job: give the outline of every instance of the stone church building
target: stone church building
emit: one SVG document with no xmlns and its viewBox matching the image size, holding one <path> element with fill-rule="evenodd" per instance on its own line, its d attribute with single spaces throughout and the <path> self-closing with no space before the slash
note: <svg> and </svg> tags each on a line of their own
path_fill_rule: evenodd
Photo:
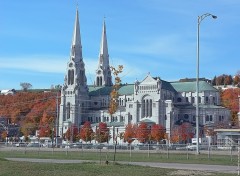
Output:
<svg viewBox="0 0 240 176">
<path fill-rule="evenodd" d="M 170 82 L 163 80 L 158 76 L 154 77 L 149 74 L 140 81 L 135 81 L 134 83 L 121 85 L 119 92 L 119 106 L 117 112 L 112 116 L 109 115 L 108 110 L 110 97 L 110 93 L 112 89 L 112 77 L 109 62 L 109 58 L 105 20 L 103 23 L 98 65 L 96 67 L 96 73 L 94 85 L 87 85 L 87 80 L 85 72 L 85 66 L 82 54 L 82 49 L 78 11 L 77 9 L 70 54 L 63 85 L 61 92 L 61 98 L 60 111 L 58 125 L 59 126 L 58 133 L 61 137 L 71 125 L 76 125 L 79 129 L 85 121 L 91 121 L 93 128 L 100 122 L 106 122 L 112 132 L 118 127 L 118 132 L 123 131 L 128 123 L 137 124 L 144 121 L 150 125 L 154 123 L 163 125 L 166 129 L 167 134 L 171 136 L 171 130 L 174 125 L 178 125 L 183 122 L 196 123 L 196 108 L 195 103 L 199 100 L 199 117 L 200 131 L 203 135 L 203 126 L 207 125 L 210 126 L 219 122 L 224 122 L 228 123 L 230 118 L 230 111 L 220 105 L 220 95 L 218 90 L 204 80 L 199 82 L 199 98 L 196 97 L 196 84 L 195 80 L 186 82 L 182 81 L 174 82 Z"/>
</svg>

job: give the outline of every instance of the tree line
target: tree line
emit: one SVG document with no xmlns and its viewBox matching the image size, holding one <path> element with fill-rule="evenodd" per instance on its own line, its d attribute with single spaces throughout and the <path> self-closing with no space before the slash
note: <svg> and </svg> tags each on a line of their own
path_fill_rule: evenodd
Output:
<svg viewBox="0 0 240 176">
<path fill-rule="evenodd" d="M 211 82 L 213 86 L 226 85 L 233 85 L 239 87 L 240 87 L 240 71 L 238 71 L 234 76 L 230 75 L 224 74 L 217 76 L 214 77 L 211 81 Z"/>
</svg>

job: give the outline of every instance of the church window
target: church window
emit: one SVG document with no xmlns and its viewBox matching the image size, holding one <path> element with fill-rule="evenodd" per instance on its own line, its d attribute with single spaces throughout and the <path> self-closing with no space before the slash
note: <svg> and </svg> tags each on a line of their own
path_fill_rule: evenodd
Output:
<svg viewBox="0 0 240 176">
<path fill-rule="evenodd" d="M 187 96 L 186 98 L 186 102 L 189 102 L 189 100 Z"/>
<path fill-rule="evenodd" d="M 149 115 L 149 107 L 148 109 L 149 105 L 149 101 L 147 99 L 146 102 L 146 117 L 150 116 Z"/>
<path fill-rule="evenodd" d="M 201 103 L 201 97 L 198 97 L 198 103 Z"/>
<path fill-rule="evenodd" d="M 205 98 L 206 103 L 208 103 L 209 99 L 208 96 L 206 97 Z"/>
<path fill-rule="evenodd" d="M 213 101 L 214 106 L 216 104 L 215 99 L 215 97 L 212 97 Z"/>
<path fill-rule="evenodd" d="M 142 118 L 146 117 L 145 116 L 145 100 L 143 100 L 142 105 Z"/>
<path fill-rule="evenodd" d="M 100 77 L 100 86 L 102 86 L 102 77 Z"/>
<path fill-rule="evenodd" d="M 97 77 L 97 86 L 99 86 L 99 77 Z"/>
<path fill-rule="evenodd" d="M 184 119 L 188 120 L 189 119 L 189 115 L 188 114 L 184 114 Z"/>
<path fill-rule="evenodd" d="M 177 102 L 181 102 L 183 100 L 180 98 L 181 97 L 177 98 Z"/>
<path fill-rule="evenodd" d="M 129 104 L 129 108 L 133 108 L 133 105 L 131 104 Z"/>
<path fill-rule="evenodd" d="M 195 123 L 196 119 L 196 118 L 194 114 L 192 118 Z"/>
<path fill-rule="evenodd" d="M 213 119 L 212 115 L 210 115 L 209 120 L 209 121 L 213 121 Z"/>
<path fill-rule="evenodd" d="M 70 103 L 68 101 L 67 106 L 67 112 L 66 110 L 67 115 L 66 115 L 68 120 L 69 118 L 70 120 Z"/>
<path fill-rule="evenodd" d="M 208 122 L 209 120 L 209 115 L 208 115 L 205 117 L 205 121 Z"/>
<path fill-rule="evenodd" d="M 149 116 L 152 117 L 152 99 L 150 99 L 149 104 Z"/>
<path fill-rule="evenodd" d="M 196 98 L 192 97 L 192 103 L 195 103 L 195 99 Z"/>
</svg>

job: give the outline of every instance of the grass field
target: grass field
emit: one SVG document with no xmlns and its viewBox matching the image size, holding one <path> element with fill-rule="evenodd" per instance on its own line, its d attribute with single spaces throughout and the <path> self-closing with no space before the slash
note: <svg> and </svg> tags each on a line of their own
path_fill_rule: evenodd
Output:
<svg viewBox="0 0 240 176">
<path fill-rule="evenodd" d="M 171 153 L 168 154 L 164 153 L 131 153 L 131 155 L 127 152 L 117 152 L 115 157 L 117 161 L 136 161 L 157 162 L 180 163 L 203 164 L 220 165 L 224 165 L 237 166 L 238 159 L 236 155 L 232 156 L 226 155 L 213 155 L 209 156 L 205 154 L 198 155 L 192 154 Z M 19 151 L 14 150 L 10 151 L 0 151 L 0 158 L 14 157 L 29 158 L 55 159 L 68 159 L 89 160 L 106 161 L 106 160 L 110 161 L 114 161 L 114 156 L 113 152 L 109 152 L 108 150 L 102 150 L 100 153 L 100 150 L 94 151 L 86 150 L 84 151 L 80 150 L 58 151 L 37 151 L 39 150 L 31 151 L 32 150 L 26 151 Z"/>
<path fill-rule="evenodd" d="M 189 175 L 200 176 L 208 175 L 215 176 L 233 176 L 234 174 L 210 173 L 202 171 L 193 171 L 166 169 L 156 168 L 137 166 L 128 165 L 112 164 L 107 165 L 105 164 L 92 163 L 70 164 L 64 164 L 44 163 L 40 163 L 18 162 L 9 161 L 0 158 L 0 175 L 3 176 L 55 176 L 53 175 L 62 176 L 76 176 L 80 175 L 85 176 L 134 176 L 144 176 L 148 175 L 155 176 L 170 176 L 168 175 L 177 176 Z"/>
</svg>

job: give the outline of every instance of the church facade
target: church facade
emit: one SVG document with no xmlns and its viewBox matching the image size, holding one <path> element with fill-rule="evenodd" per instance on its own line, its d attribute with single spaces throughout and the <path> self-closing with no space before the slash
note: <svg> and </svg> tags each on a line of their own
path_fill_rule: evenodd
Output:
<svg viewBox="0 0 240 176">
<path fill-rule="evenodd" d="M 87 79 L 85 73 L 85 66 L 82 54 L 82 48 L 79 23 L 78 10 L 77 10 L 69 60 L 67 66 L 64 82 L 61 92 L 61 98 L 60 111 L 58 121 L 58 135 L 62 137 L 68 128 L 74 125 L 80 129 L 82 124 L 87 121 L 91 122 L 92 126 L 96 126 L 100 122 L 105 122 L 110 127 L 112 134 L 117 127 L 117 132 L 124 132 L 125 126 L 130 123 L 137 124 L 144 122 L 150 125 L 156 123 L 164 126 L 169 136 L 171 135 L 171 130 L 175 126 L 187 121 L 192 124 L 196 124 L 196 101 L 199 101 L 199 116 L 200 132 L 204 135 L 203 126 L 212 126 L 218 123 L 228 123 L 230 119 L 230 111 L 220 105 L 220 92 L 204 80 L 199 82 L 199 97 L 196 97 L 196 81 L 188 81 L 168 82 L 163 80 L 159 77 L 154 77 L 149 74 L 141 81 L 135 81 L 134 83 L 121 85 L 119 92 L 119 97 L 118 102 L 119 106 L 117 112 L 111 116 L 108 112 L 110 97 L 110 93 L 112 89 L 112 77 L 109 62 L 109 58 L 105 20 L 103 23 L 98 65 L 96 67 L 96 73 L 94 85 L 87 85 Z"/>
</svg>

